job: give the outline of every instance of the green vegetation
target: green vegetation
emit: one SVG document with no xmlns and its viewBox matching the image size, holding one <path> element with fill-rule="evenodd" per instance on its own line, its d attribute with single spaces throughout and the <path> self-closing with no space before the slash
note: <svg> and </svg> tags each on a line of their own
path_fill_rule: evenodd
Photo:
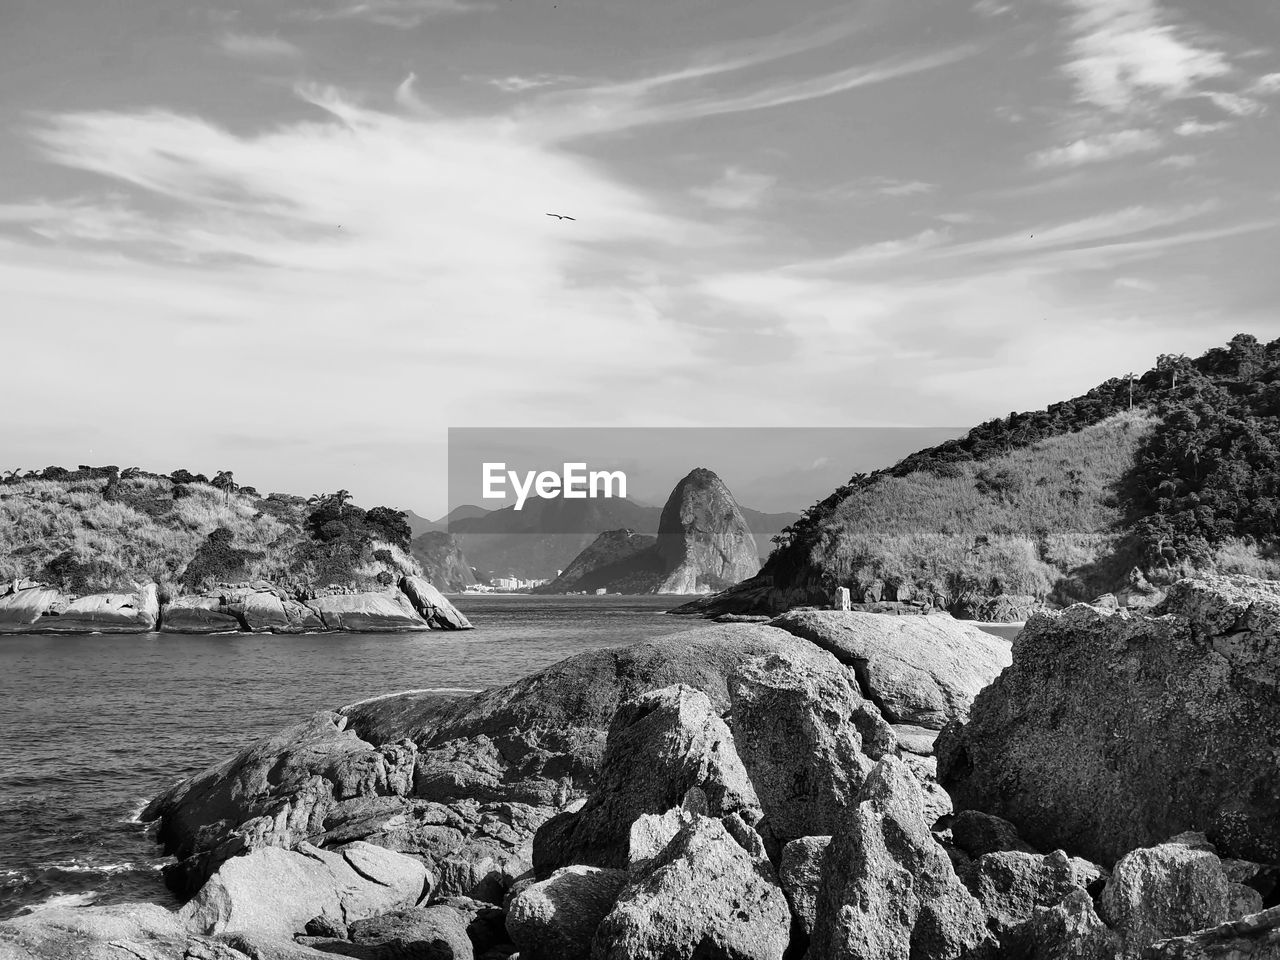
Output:
<svg viewBox="0 0 1280 960">
<path fill-rule="evenodd" d="M 0 483 L 0 579 L 32 578 L 75 593 L 128 588 L 153 579 L 170 593 L 201 590 L 215 583 L 263 579 L 303 595 L 332 584 L 375 590 L 420 569 L 408 552 L 408 524 L 402 513 L 382 506 L 366 511 L 350 503 L 347 491 L 307 499 L 286 494 L 259 495 L 252 487 L 238 485 L 230 471 L 220 471 L 213 479 L 181 469 L 167 476 L 130 468 L 82 466 L 74 471 L 56 466 L 32 472 L 7 471 Z"/>
<path fill-rule="evenodd" d="M 1276 577 L 1280 571 L 1280 375 L 1280 340 L 1264 345 L 1244 334 L 1196 359 L 1165 354 L 1145 375 L 1117 377 L 1072 400 L 981 424 L 964 437 L 909 456 L 891 468 L 854 477 L 783 530 L 760 578 L 776 584 L 826 591 L 837 585 L 906 584 L 955 610 L 973 599 L 1007 592 L 1071 603 L 1119 587 L 1134 566 L 1159 583 L 1198 568 Z"/>
</svg>

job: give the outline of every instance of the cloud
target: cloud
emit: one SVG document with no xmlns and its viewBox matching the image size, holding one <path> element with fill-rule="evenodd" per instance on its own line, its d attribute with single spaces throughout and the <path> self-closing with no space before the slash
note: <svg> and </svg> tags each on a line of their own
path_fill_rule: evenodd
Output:
<svg viewBox="0 0 1280 960">
<path fill-rule="evenodd" d="M 1062 146 L 1046 149 L 1032 155 L 1032 163 L 1039 168 L 1060 167 L 1071 167 L 1107 161 L 1135 154 L 1153 151 L 1162 147 L 1162 140 L 1154 131 L 1143 129 L 1126 129 L 1082 138 Z"/>
<path fill-rule="evenodd" d="M 226 54 L 235 58 L 251 60 L 267 60 L 296 59 L 302 56 L 302 50 L 291 42 L 272 36 L 229 32 L 222 35 L 218 41 L 219 48 Z"/>
<path fill-rule="evenodd" d="M 1121 114 L 1149 100 L 1169 101 L 1190 95 L 1201 82 L 1226 76 L 1232 69 L 1225 54 L 1202 43 L 1188 28 L 1172 24 L 1156 0 L 1066 0 L 1071 15 L 1071 58 L 1065 68 L 1075 82 L 1079 99 Z"/>
<path fill-rule="evenodd" d="M 1280 72 L 1274 72 L 1262 76 L 1256 79 L 1249 87 L 1249 92 L 1254 95 L 1263 96 L 1280 93 Z"/>
<path fill-rule="evenodd" d="M 915 57 L 898 57 L 850 67 L 813 77 L 780 79 L 744 92 L 700 95 L 682 94 L 680 88 L 694 80 L 755 65 L 795 51 L 785 45 L 627 82 L 546 93 L 527 109 L 526 116 L 539 125 L 548 138 L 563 139 L 618 131 L 648 125 L 681 122 L 777 107 L 830 96 L 915 75 L 957 63 L 973 53 L 972 47 L 957 47 Z"/>
<path fill-rule="evenodd" d="M 1159 165 L 1181 170 L 1190 169 L 1196 166 L 1199 162 L 1197 156 L 1186 154 L 1174 154 L 1160 159 Z"/>
<path fill-rule="evenodd" d="M 1187 119 L 1178 125 L 1174 131 L 1178 136 L 1187 137 L 1195 137 L 1213 134 L 1229 128 L 1231 124 L 1224 122 L 1204 122 L 1194 119 Z"/>
<path fill-rule="evenodd" d="M 716 181 L 704 187 L 695 188 L 692 192 L 694 196 L 709 206 L 724 210 L 741 211 L 757 208 L 776 183 L 776 176 L 748 171 L 736 166 L 726 168 Z"/>
<path fill-rule="evenodd" d="M 402 28 L 413 28 L 430 19 L 438 16 L 490 10 L 495 5 L 479 0 L 335 0 L 335 2 L 314 4 L 296 13 L 297 18 L 311 20 L 363 20 L 381 25 Z"/>
<path fill-rule="evenodd" d="M 1265 112 L 1265 106 L 1252 98 L 1238 94 L 1223 92 L 1206 92 L 1202 95 L 1211 101 L 1216 107 L 1236 117 L 1244 117 L 1255 116 Z"/>
<path fill-rule="evenodd" d="M 521 93 L 553 86 L 562 85 L 573 82 L 577 79 L 571 76 L 559 74 L 542 73 L 526 77 L 512 75 L 500 78 L 490 78 L 485 82 L 506 93 Z"/>
</svg>

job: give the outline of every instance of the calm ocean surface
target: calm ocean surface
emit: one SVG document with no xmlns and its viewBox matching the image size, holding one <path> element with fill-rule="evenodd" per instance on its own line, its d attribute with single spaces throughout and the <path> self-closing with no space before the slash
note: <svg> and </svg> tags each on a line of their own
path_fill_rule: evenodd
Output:
<svg viewBox="0 0 1280 960">
<path fill-rule="evenodd" d="M 465 596 L 456 602 L 478 629 L 463 633 L 199 637 L 164 634 L 133 636 L 0 636 L 0 919 L 42 903 L 107 903 L 133 899 L 168 900 L 157 871 L 165 861 L 136 816 L 145 802 L 169 784 L 231 754 L 255 739 L 321 710 L 402 689 L 491 686 L 505 683 L 566 657 L 593 648 L 624 645 L 705 625 L 703 620 L 662 615 L 672 598 Z"/>
</svg>

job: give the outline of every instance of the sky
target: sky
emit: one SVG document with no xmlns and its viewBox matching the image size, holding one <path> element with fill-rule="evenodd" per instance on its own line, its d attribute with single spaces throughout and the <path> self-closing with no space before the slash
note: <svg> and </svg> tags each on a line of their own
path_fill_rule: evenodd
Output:
<svg viewBox="0 0 1280 960">
<path fill-rule="evenodd" d="M 255 0 L 213 4 L 174 0 L 6 0 L 0 10 L 0 445 L 5 469 L 86 463 L 233 472 L 242 484 L 303 494 L 346 487 L 361 502 L 443 513 L 448 427 L 828 427 L 965 425 L 1064 399 L 1171 352 L 1196 354 L 1241 332 L 1278 337 L 1280 201 L 1280 4 L 1267 0 L 1188 3 L 1169 0 L 810 0 Z"/>
</svg>

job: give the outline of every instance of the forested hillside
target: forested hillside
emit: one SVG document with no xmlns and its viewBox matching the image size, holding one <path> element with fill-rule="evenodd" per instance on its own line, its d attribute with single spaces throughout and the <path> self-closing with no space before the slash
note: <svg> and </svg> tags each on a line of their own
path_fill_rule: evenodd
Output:
<svg viewBox="0 0 1280 960">
<path fill-rule="evenodd" d="M 1135 569 L 1157 584 L 1194 569 L 1280 576 L 1280 447 L 1280 339 L 1266 345 L 1244 333 L 1198 358 L 1162 354 L 1151 371 L 1113 378 L 1078 397 L 1033 412 L 1017 413 L 981 424 L 961 439 L 921 451 L 882 471 L 854 476 L 775 538 L 776 547 L 761 573 L 703 608 L 769 611 L 797 603 L 826 601 L 836 586 L 849 586 L 857 598 L 882 586 L 961 612 L 994 595 L 1021 594 L 1062 604 L 1122 587 Z"/>
<path fill-rule="evenodd" d="M 75 594 L 127 588 L 153 580 L 169 593 L 198 591 L 214 583 L 265 580 L 301 595 L 333 585 L 374 591 L 392 584 L 401 575 L 421 572 L 408 551 L 410 529 L 402 513 L 382 506 L 367 511 L 354 505 L 347 490 L 305 498 L 276 492 L 266 496 L 235 482 L 232 472 L 220 472 L 212 479 L 183 470 L 165 476 L 132 468 L 82 466 L 76 470 L 54 467 L 28 472 L 10 471 L 0 483 L 0 580 L 31 578 Z"/>
</svg>

